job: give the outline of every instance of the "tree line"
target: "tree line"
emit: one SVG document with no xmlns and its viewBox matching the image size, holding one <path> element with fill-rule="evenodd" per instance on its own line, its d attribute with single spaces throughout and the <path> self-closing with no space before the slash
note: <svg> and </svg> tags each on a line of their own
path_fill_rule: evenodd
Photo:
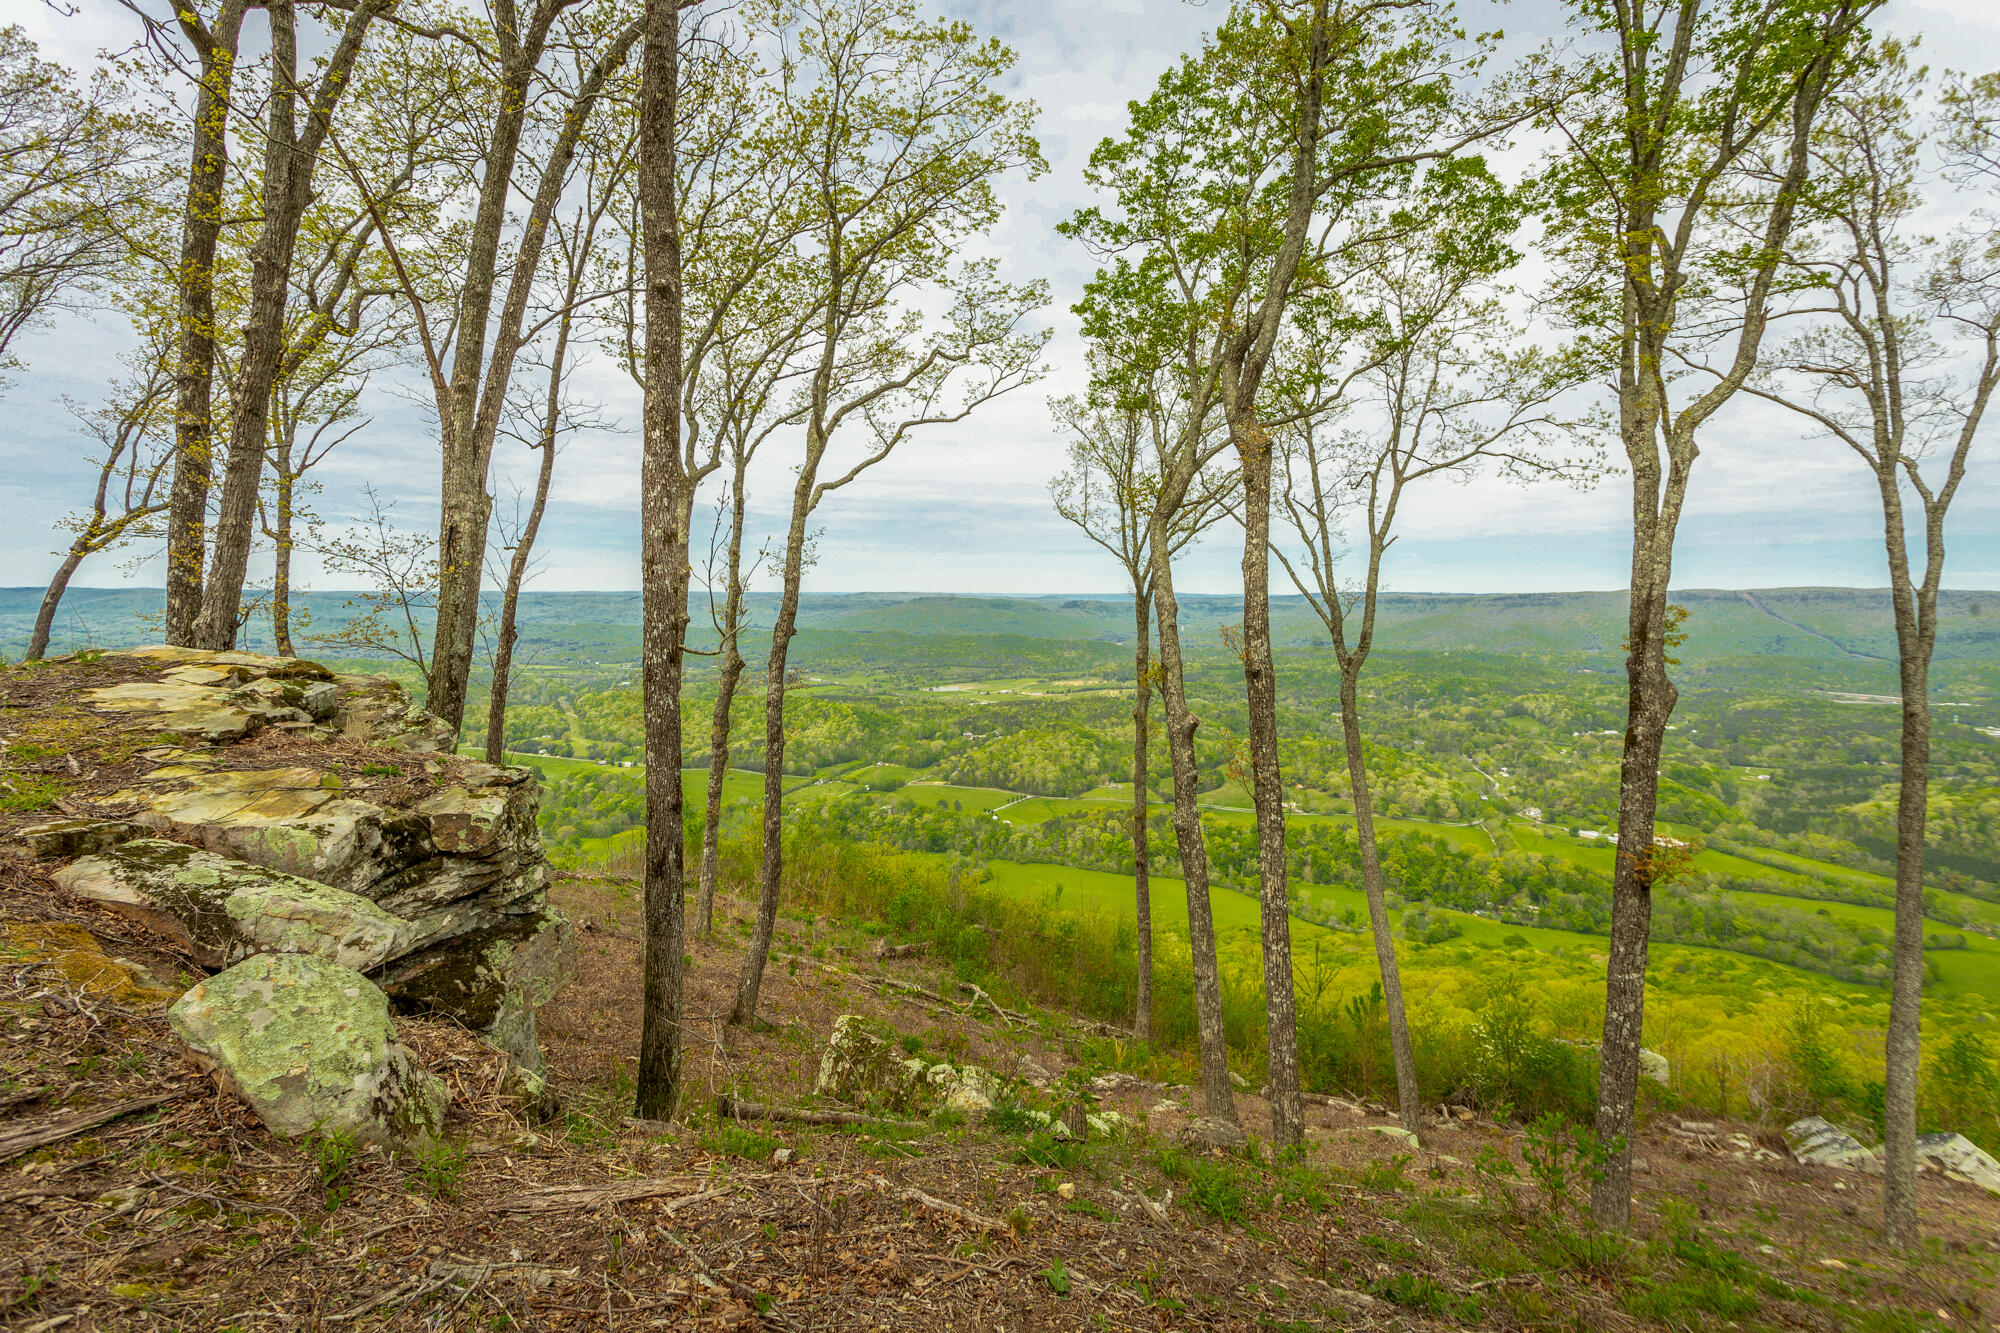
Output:
<svg viewBox="0 0 2000 1333">
<path fill-rule="evenodd" d="M 1045 170 L 1008 47 L 906 0 L 499 0 L 465 6 L 430 0 L 120 0 L 137 25 L 132 51 L 80 84 L 9 30 L 0 50 L 7 191 L 0 195 L 0 353 L 65 304 L 115 304 L 136 331 L 131 380 L 91 422 L 99 476 L 34 638 L 40 656 L 65 585 L 83 559 L 139 538 L 164 544 L 166 641 L 226 650 L 254 615 L 291 651 L 290 558 L 302 542 L 375 589 L 333 642 L 402 654 L 424 675 L 430 711 L 463 729 L 483 637 L 491 641 L 488 754 L 502 745 L 515 621 L 562 443 L 594 414 L 572 388 L 585 350 L 617 364 L 639 390 L 646 939 L 636 1112 L 665 1119 L 677 1108 L 683 937 L 708 928 L 736 691 L 762 687 L 764 796 L 755 929 L 729 1019 L 754 1022 L 784 875 L 785 698 L 820 507 L 888 458 L 1041 378 L 1049 335 L 1042 284 L 1012 281 L 981 244 L 1001 217 L 1001 185 Z M 1946 522 L 2000 370 L 2000 300 L 1989 216 L 1934 239 L 1919 229 L 1927 197 L 1982 204 L 2000 176 L 2000 75 L 1933 77 L 1867 25 L 1878 0 L 1687 0 L 1651 7 L 1573 0 L 1569 38 L 1499 69 L 1494 46 L 1432 0 L 1245 0 L 1091 154 L 1093 203 L 1057 229 L 1097 266 L 1076 309 L 1088 348 L 1088 390 L 1051 408 L 1075 446 L 1056 504 L 1116 555 L 1131 580 L 1136 641 L 1131 846 L 1139 880 L 1141 1000 L 1150 982 L 1146 817 L 1152 692 L 1162 699 L 1176 857 L 1186 879 L 1205 1112 L 1233 1121 L 1195 736 L 1174 559 L 1224 514 L 1242 531 L 1241 749 L 1229 765 L 1252 792 L 1265 976 L 1293 977 L 1282 742 L 1269 586 L 1280 575 L 1311 604 L 1339 666 L 1338 724 L 1403 1123 L 1422 1128 L 1367 757 L 1364 680 L 1399 522 L 1449 477 L 1599 480 L 1621 459 L 1633 521 L 1622 757 L 1596 1133 L 1609 1152 L 1593 1215 L 1614 1229 L 1628 1224 L 1630 1141 L 1655 893 L 1679 870 L 1653 839 L 1683 613 L 1667 596 L 1690 477 L 1732 402 L 1766 400 L 1856 456 L 1879 490 L 1902 673 L 1893 995 L 1886 1079 L 1889 1235 L 1911 1243 L 1929 702 Z M 390 366 L 412 370 L 437 430 L 436 529 L 405 529 L 371 491 L 363 522 L 328 536 L 310 505 L 316 466 L 364 424 L 362 386 Z M 704 844 L 688 866 L 680 773 L 690 652 L 717 657 Z M 1275 1143 L 1302 1142 L 1297 996 L 1281 983 L 1263 994 Z M 775 450 L 792 476 L 782 538 L 760 553 L 746 539 L 748 477 Z M 760 575 L 779 585 L 774 631 L 757 672 L 743 654 L 745 588 Z M 535 453 L 535 487 L 497 513 L 491 482 L 503 440 Z M 1509 178 L 1488 157 L 1511 143 L 1534 149 L 1532 168 Z M 268 591 L 248 577 L 260 541 L 277 568 Z M 694 535 L 702 495 L 718 501 L 705 552 Z"/>
</svg>

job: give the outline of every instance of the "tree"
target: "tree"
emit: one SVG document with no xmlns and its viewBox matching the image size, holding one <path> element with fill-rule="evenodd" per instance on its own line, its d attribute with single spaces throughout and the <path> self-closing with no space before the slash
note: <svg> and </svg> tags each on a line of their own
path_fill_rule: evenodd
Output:
<svg viewBox="0 0 2000 1333">
<path fill-rule="evenodd" d="M 128 215 L 142 206 L 155 180 L 144 168 L 152 158 L 155 129 L 135 113 L 113 72 L 103 70 L 84 87 L 63 67 L 44 60 L 19 26 L 0 27 L 0 373 L 20 365 L 13 345 L 20 334 L 71 303 L 115 269 L 124 254 Z"/>
<path fill-rule="evenodd" d="M 1900 770 L 1896 818 L 1894 961 L 1886 1056 L 1884 1227 L 1890 1243 L 1909 1249 L 1919 1240 L 1916 1144 L 1924 922 L 1923 880 L 1931 735 L 1929 671 L 1938 633 L 1938 596 L 1946 557 L 1945 524 L 2000 374 L 2000 247 L 1989 213 L 1941 243 L 1916 233 L 1927 181 L 1922 159 L 1926 144 L 1946 144 L 1945 175 L 1989 189 L 2000 182 L 2000 165 L 1980 150 L 2000 119 L 2000 78 L 1962 84 L 1937 116 L 1924 116 L 1925 72 L 1911 69 L 1901 45 L 1884 43 L 1870 79 L 1832 94 L 1811 136 L 1812 184 L 1788 265 L 1807 285 L 1800 306 L 1790 313 L 1810 326 L 1772 357 L 1768 375 L 1749 390 L 1791 409 L 1855 455 L 1875 481 L 1881 507 L 1899 661 L 1901 702 Z M 1911 567 L 1912 526 L 1924 561 L 1920 573 Z"/>
<path fill-rule="evenodd" d="M 1129 131 L 1093 152 L 1089 178 L 1117 198 L 1117 213 L 1087 208 L 1065 227 L 1113 263 L 1086 288 L 1086 333 L 1150 348 L 1110 360 L 1133 367 L 1175 364 L 1192 409 L 1185 428 L 1198 437 L 1218 413 L 1236 453 L 1243 486 L 1244 663 L 1250 767 L 1258 833 L 1268 1052 L 1275 1142 L 1292 1146 L 1303 1140 L 1274 670 L 1268 608 L 1272 449 L 1258 399 L 1295 285 L 1323 282 L 1328 242 L 1357 200 L 1404 186 L 1417 164 L 1450 156 L 1513 120 L 1471 103 L 1452 90 L 1479 62 L 1458 53 L 1456 28 L 1425 4 L 1312 2 L 1238 6 L 1195 58 L 1167 73 L 1149 101 L 1134 104 Z M 1204 1083 L 1211 1114 L 1233 1116 L 1217 1005 L 1203 1009 Z M 1192 863 L 1196 834 L 1181 846 L 1184 864 Z M 1179 685 L 1165 681 L 1170 720 Z M 1198 828 L 1191 809 L 1176 821 Z"/>
<path fill-rule="evenodd" d="M 411 663 L 420 673 L 428 671 L 423 624 L 435 613 L 438 593 L 438 567 L 434 541 L 424 532 L 398 528 L 393 519 L 394 502 L 384 502 L 372 484 L 363 487 L 364 510 L 344 532 L 324 541 L 320 553 L 327 568 L 357 575 L 366 581 L 363 590 L 342 605 L 351 614 L 332 630 L 313 636 L 316 641 L 366 657 L 393 656 Z"/>
<path fill-rule="evenodd" d="M 263 0 L 270 24 L 270 85 L 267 96 L 259 232 L 251 248 L 248 301 L 236 378 L 231 395 L 231 418 L 222 492 L 216 520 L 212 555 L 193 638 L 196 646 L 219 649 L 234 647 L 268 441 L 272 389 L 281 372 L 286 340 L 286 311 L 299 232 L 312 199 L 314 175 L 333 115 L 347 92 L 370 25 L 397 0 L 357 0 L 338 27 L 338 38 L 309 83 L 298 77 L 296 15 L 294 0 Z M 305 124 L 298 124 L 300 94 L 306 94 Z"/>
<path fill-rule="evenodd" d="M 156 444 L 171 435 L 172 376 L 163 346 L 143 350 L 133 361 L 136 374 L 115 389 L 110 403 L 91 412 L 72 408 L 99 447 L 97 481 L 89 511 L 68 517 L 63 524 L 76 534 L 47 589 L 34 624 L 25 660 L 39 660 L 46 652 L 56 612 L 70 582 L 85 558 L 140 538 L 158 535 L 157 517 L 166 509 L 161 484 L 170 453 Z"/>
<path fill-rule="evenodd" d="M 1784 253 L 1808 173 L 1810 133 L 1825 99 L 1846 78 L 1874 0 L 1760 0 L 1730 5 L 1698 0 L 1637 9 L 1618 0 L 1584 0 L 1579 23 L 1608 47 L 1563 63 L 1581 79 L 1581 95 L 1548 105 L 1543 118 L 1561 144 L 1547 178 L 1551 256 L 1558 268 L 1553 302 L 1566 321 L 1596 343 L 1617 401 L 1620 441 L 1631 471 L 1634 532 L 1626 645 L 1628 718 L 1620 770 L 1618 839 L 1596 1132 L 1609 1157 L 1592 1190 L 1593 1217 L 1603 1226 L 1622 1230 L 1629 1223 L 1631 1137 L 1642 1034 L 1652 889 L 1669 865 L 1653 858 L 1659 763 L 1677 692 L 1667 673 L 1668 636 L 1678 628 L 1667 601 L 1675 539 L 1702 430 L 1745 384 L 1758 361 Z M 1697 393 L 1682 392 L 1684 367 L 1713 348 L 1728 359 Z M 1758 172 L 1755 153 L 1768 146 L 1776 159 L 1776 172 Z"/>
<path fill-rule="evenodd" d="M 805 563 L 809 519 L 819 504 L 927 429 L 962 421 L 982 405 L 1037 378 L 1046 335 L 1024 330 L 1026 318 L 1047 298 L 1040 284 L 1015 287 L 998 281 L 992 261 L 960 259 L 957 247 L 992 226 L 1001 212 L 995 182 L 1017 168 L 1034 175 L 1044 166 L 1030 129 L 1032 108 L 996 90 L 1013 64 L 1013 52 L 962 22 L 924 20 L 910 0 L 773 0 L 757 10 L 776 49 L 777 103 L 771 132 L 809 168 L 799 202 L 808 212 L 798 249 L 816 326 L 801 349 L 808 375 L 800 417 L 806 428 L 780 570 L 781 590 L 766 676 L 763 838 L 756 924 L 729 1018 L 738 1025 L 754 1018 L 775 923 L 783 865 L 782 793 L 786 672 Z M 868 432 L 864 453 L 842 472 L 824 479 L 820 471 L 843 428 Z"/>
<path fill-rule="evenodd" d="M 682 255 L 676 155 L 680 96 L 680 27 L 677 0 L 647 0 L 642 60 L 637 188 L 643 237 L 645 292 L 644 412 L 641 493 L 643 608 L 642 686 L 645 734 L 646 804 L 642 1029 L 634 1114 L 656 1120 L 671 1120 L 680 1096 L 685 891 L 681 695 L 690 572 L 688 528 L 695 491 L 682 442 Z"/>
<path fill-rule="evenodd" d="M 1273 394 L 1282 480 L 1277 500 L 1296 537 L 1297 560 L 1280 543 L 1272 547 L 1290 579 L 1326 627 L 1338 662 L 1340 714 L 1363 886 L 1378 964 L 1403 1128 L 1420 1129 L 1419 1086 L 1387 904 L 1358 686 L 1374 643 L 1383 563 L 1408 486 L 1436 474 L 1468 476 L 1490 462 L 1517 474 L 1577 471 L 1575 464 L 1551 464 L 1544 446 L 1579 425 L 1554 414 L 1553 402 L 1574 384 L 1568 363 L 1520 345 L 1525 332 L 1511 325 L 1494 289 L 1497 276 L 1519 259 L 1506 240 L 1516 221 L 1512 200 L 1482 169 L 1438 171 L 1424 183 L 1425 204 L 1364 229 L 1390 238 L 1374 245 L 1361 290 L 1303 302 Z M 1361 529 L 1353 548 L 1366 559 L 1358 590 L 1343 586 L 1339 576 L 1350 513 Z M 1356 406 L 1371 413 L 1371 424 L 1336 431 L 1342 413 Z"/>
<path fill-rule="evenodd" d="M 567 396 L 566 381 L 571 368 L 571 343 L 574 323 L 581 310 L 583 282 L 591 267 L 596 236 L 625 173 L 626 155 L 621 146 L 603 172 L 593 163 L 587 175 L 586 203 L 579 207 L 573 225 L 553 224 L 560 287 L 553 310 L 555 337 L 547 358 L 547 376 L 542 398 L 524 405 L 530 430 L 522 441 L 540 455 L 532 499 L 527 512 L 510 533 L 503 530 L 502 548 L 508 551 L 489 693 L 485 751 L 488 763 L 504 764 L 505 728 L 520 592 L 530 572 L 534 547 L 546 507 L 561 436 L 583 425 Z"/>
<path fill-rule="evenodd" d="M 190 116 L 190 163 L 182 208 L 180 254 L 174 277 L 177 294 L 176 437 L 168 516 L 164 634 L 168 644 L 192 645 L 201 608 L 208 500 L 212 478 L 213 402 L 217 341 L 214 272 L 222 227 L 229 158 L 228 112 L 233 94 L 239 40 L 249 0 L 218 0 L 214 13 L 206 18 L 194 3 L 175 4 L 170 21 L 158 19 L 139 7 L 138 0 L 120 0 L 145 26 L 149 41 L 174 68 L 182 67 L 171 34 L 176 29 L 193 49 L 198 72 L 191 72 L 196 93 Z"/>
<path fill-rule="evenodd" d="M 1149 540 L 1160 507 L 1162 451 L 1170 447 L 1177 428 L 1161 403 L 1107 410 L 1069 398 L 1051 405 L 1054 415 L 1073 437 L 1068 449 L 1069 468 L 1049 483 L 1055 511 L 1117 560 L 1131 585 L 1135 626 L 1131 837 L 1134 869 L 1138 951 L 1134 1031 L 1140 1041 L 1151 1042 L 1153 966 L 1148 833 L 1151 782 L 1149 766 L 1150 705 L 1154 672 L 1150 652 L 1153 576 Z M 1221 481 L 1213 480 L 1171 514 L 1160 517 L 1169 559 L 1194 541 L 1220 514 Z"/>
<path fill-rule="evenodd" d="M 439 538 L 440 588 L 427 707 L 456 730 L 462 723 L 474 653 L 491 502 L 486 482 L 516 358 L 529 337 L 524 325 L 550 222 L 562 201 L 581 143 L 599 132 L 598 105 L 649 20 L 607 3 L 579 4 L 577 0 L 536 0 L 521 14 L 511 0 L 494 0 L 492 22 L 479 45 L 483 129 L 432 189 L 477 191 L 472 220 L 447 257 L 449 312 L 443 320 L 428 316 L 413 281 L 405 274 L 405 294 L 427 329 L 426 356 L 439 423 L 442 470 Z M 514 191 L 526 196 L 527 211 L 516 232 L 507 236 Z M 518 175 L 524 150 L 535 152 L 533 180 Z M 499 311 L 493 308 L 503 269 L 503 235 L 508 278 Z M 570 58 L 570 70 L 556 69 L 558 55 Z"/>
<path fill-rule="evenodd" d="M 404 327 L 354 284 L 372 230 L 362 213 L 349 213 L 329 236 L 318 237 L 316 261 L 303 273 L 293 274 L 297 288 L 272 393 L 266 463 L 270 478 L 269 499 L 258 502 L 259 530 L 272 545 L 274 565 L 269 607 L 275 645 L 279 656 L 294 656 L 293 634 L 305 613 L 294 606 L 292 569 L 301 531 L 317 532 L 320 519 L 303 501 L 319 484 L 307 478 L 333 451 L 369 424 L 360 414 L 360 399 L 383 354 L 403 339 Z M 346 304 L 344 325 L 329 318 L 330 309 Z"/>
</svg>

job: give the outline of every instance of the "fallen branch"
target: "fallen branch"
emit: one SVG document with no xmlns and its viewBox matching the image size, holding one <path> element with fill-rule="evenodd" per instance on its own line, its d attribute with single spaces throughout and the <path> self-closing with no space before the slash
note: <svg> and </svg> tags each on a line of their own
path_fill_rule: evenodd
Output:
<svg viewBox="0 0 2000 1333">
<path fill-rule="evenodd" d="M 0 1132 L 0 1162 L 4 1162 L 31 1150 L 66 1139 L 132 1114 L 154 1108 L 185 1095 L 187 1089 L 182 1087 L 167 1093 L 116 1103 L 77 1115 L 36 1120 Z"/>
<path fill-rule="evenodd" d="M 995 1011 L 1002 1019 L 1010 1024 L 1029 1021 L 1027 1015 L 1009 1010 L 1001 1006 L 982 988 L 972 982 L 960 982 L 957 989 L 973 994 L 972 1008 L 976 1008 L 979 1002 L 983 1001 Z"/>
<path fill-rule="evenodd" d="M 616 1182 L 604 1186 L 558 1185 L 530 1191 L 498 1201 L 490 1209 L 495 1212 L 543 1213 L 581 1210 L 654 1198 L 669 1194 L 691 1183 L 690 1177 L 651 1177 Z M 693 1203 L 722 1196 L 723 1190 L 709 1190 L 673 1199 L 661 1207 L 668 1213 Z"/>
<path fill-rule="evenodd" d="M 855 1112 L 793 1108 L 740 1100 L 724 1094 L 717 1097 L 717 1114 L 726 1119 L 775 1121 L 817 1125 L 841 1125 L 896 1129 L 915 1129 L 923 1127 L 919 1122 L 888 1119 Z"/>
<path fill-rule="evenodd" d="M 1005 1223 L 984 1216 L 965 1207 L 942 1200 L 914 1188 L 896 1190 L 880 1177 L 875 1177 L 874 1182 L 881 1188 L 891 1190 L 894 1198 L 916 1204 L 928 1210 L 944 1214 L 982 1231 L 998 1231 L 1008 1229 Z"/>
<path fill-rule="evenodd" d="M 884 938 L 876 941 L 872 951 L 875 959 L 894 959 L 921 956 L 927 953 L 932 945 L 928 940 L 902 944 L 891 944 Z"/>
</svg>

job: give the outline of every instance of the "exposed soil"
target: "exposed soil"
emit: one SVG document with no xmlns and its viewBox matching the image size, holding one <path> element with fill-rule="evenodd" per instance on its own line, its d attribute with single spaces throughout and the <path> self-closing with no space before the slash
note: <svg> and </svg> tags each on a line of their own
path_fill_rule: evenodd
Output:
<svg viewBox="0 0 2000 1333">
<path fill-rule="evenodd" d="M 1031 1060 L 1059 1072 L 1077 1053 L 1079 1029 L 1054 1015 L 1023 1026 L 951 1003 L 953 980 L 918 960 L 879 961 L 830 923 L 782 921 L 779 953 L 801 958 L 819 944 L 828 962 L 776 960 L 764 990 L 767 1029 L 727 1032 L 716 1019 L 732 992 L 748 904 L 720 899 L 716 943 L 696 943 L 689 987 L 689 1122 L 668 1131 L 623 1122 L 637 1037 L 637 895 L 629 884 L 569 880 L 554 897 L 580 924 L 582 975 L 542 1016 L 545 1045 L 564 1115 L 540 1123 L 507 1098 L 497 1055 L 445 1024 L 405 1021 L 405 1037 L 453 1087 L 453 1150 L 424 1163 L 282 1143 L 182 1062 L 156 1004 L 113 1005 L 20 958 L 0 963 L 0 1012 L 10 1033 L 0 1093 L 0 1128 L 163 1093 L 174 1100 L 0 1165 L 0 1325 L 38 1329 L 559 1328 L 986 1329 L 1340 1327 L 1660 1327 L 1626 1309 L 1648 1280 L 1677 1291 L 1688 1267 L 1660 1235 L 1666 1212 L 1681 1207 L 1680 1242 L 1757 1310 L 1738 1326 L 1849 1327 L 1987 1326 L 1994 1321 L 2000 1206 L 1968 1187 L 1927 1180 L 1923 1200 L 1933 1248 L 1913 1266 L 1874 1247 L 1877 1184 L 1864 1176 L 1738 1159 L 1662 1128 L 1645 1135 L 1638 1219 L 1654 1243 L 1616 1259 L 1543 1220 L 1532 1190 L 1506 1204 L 1472 1166 L 1482 1151 L 1517 1151 L 1520 1136 L 1489 1125 L 1438 1127 L 1418 1155 L 1363 1127 L 1388 1119 L 1313 1107 L 1311 1172 L 1169 1146 L 1183 1117 L 1168 1090 L 1135 1087 L 1104 1099 L 1146 1127 L 1120 1141 L 1035 1164 L 1047 1143 L 970 1124 L 933 1123 L 906 1135 L 718 1122 L 706 1108 L 717 1091 L 793 1106 L 807 1100 L 831 1018 L 854 1011 L 886 1018 L 939 1058 L 971 1059 L 1005 1074 Z M 101 921 L 16 865 L 0 873 L 0 918 Z M 143 939 L 105 930 L 110 953 L 173 964 Z M 882 993 L 883 978 L 903 979 L 947 998 L 947 1005 Z M 621 1184 L 644 1198 L 564 1199 L 559 1192 Z M 1264 1102 L 1244 1094 L 1239 1111 L 1254 1136 L 1268 1127 Z M 1173 1194 L 1163 1226 L 1143 1210 Z"/>
</svg>

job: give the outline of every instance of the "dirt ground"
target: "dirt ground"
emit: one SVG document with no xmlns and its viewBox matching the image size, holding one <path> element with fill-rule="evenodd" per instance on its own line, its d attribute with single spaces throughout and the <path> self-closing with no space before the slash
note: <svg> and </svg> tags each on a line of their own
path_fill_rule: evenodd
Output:
<svg viewBox="0 0 2000 1333">
<path fill-rule="evenodd" d="M 1388 1118 L 1314 1105 L 1307 1165 L 1175 1145 L 1186 1091 L 1129 1085 L 1102 1098 L 1140 1126 L 1115 1141 L 1079 1148 L 945 1116 L 902 1131 L 718 1121 L 711 1102 L 720 1093 L 790 1106 L 806 1103 L 832 1018 L 852 1011 L 886 1019 L 932 1058 L 975 1061 L 1001 1074 L 1072 1069 L 1087 1032 L 1058 1015 L 1000 1015 L 922 960 L 874 960 L 861 936 L 826 922 L 783 921 L 757 1032 L 721 1025 L 741 959 L 749 905 L 720 899 L 716 938 L 691 950 L 686 1118 L 672 1128 L 625 1121 L 637 1042 L 638 904 L 630 884 L 567 880 L 554 897 L 579 923 L 581 975 L 541 1017 L 560 1115 L 541 1121 L 508 1098 L 498 1058 L 463 1031 L 406 1019 L 405 1037 L 453 1089 L 450 1147 L 419 1161 L 280 1142 L 184 1063 L 163 1025 L 164 1001 L 194 969 L 129 926 L 62 897 L 33 869 L 0 862 L 0 1021 L 7 1031 L 0 1132 L 154 1097 L 163 1102 L 0 1164 L 0 1326 L 25 1329 L 923 1329 L 1547 1327 L 1999 1328 L 2000 1206 L 1965 1185 L 1926 1181 L 1927 1252 L 1912 1264 L 1874 1245 L 1877 1184 L 1865 1176 L 1728 1156 L 1729 1125 L 1691 1136 L 1657 1124 L 1643 1137 L 1637 1245 L 1609 1245 L 1554 1214 L 1538 1191 L 1500 1185 L 1478 1163 L 1519 1155 L 1520 1134 L 1485 1123 L 1435 1125 L 1418 1153 L 1372 1129 Z M 19 941 L 54 924 L 87 929 L 110 960 L 97 977 Z M 1265 1103 L 1246 1093 L 1237 1104 L 1253 1140 L 1268 1129 Z"/>
</svg>

